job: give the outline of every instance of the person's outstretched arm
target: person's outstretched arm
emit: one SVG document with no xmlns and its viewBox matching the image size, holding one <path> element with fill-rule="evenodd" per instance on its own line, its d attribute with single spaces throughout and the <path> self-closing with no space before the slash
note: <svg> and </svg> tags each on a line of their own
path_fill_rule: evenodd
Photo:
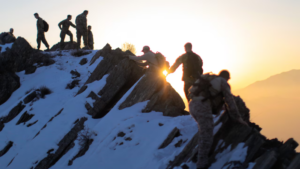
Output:
<svg viewBox="0 0 300 169">
<path fill-rule="evenodd" d="M 176 69 L 180 66 L 181 63 L 182 65 L 183 61 L 182 62 L 183 58 L 182 60 L 183 56 L 182 54 L 181 56 L 177 58 L 175 62 L 170 68 L 168 72 L 168 74 L 173 73 L 177 70 Z"/>
</svg>

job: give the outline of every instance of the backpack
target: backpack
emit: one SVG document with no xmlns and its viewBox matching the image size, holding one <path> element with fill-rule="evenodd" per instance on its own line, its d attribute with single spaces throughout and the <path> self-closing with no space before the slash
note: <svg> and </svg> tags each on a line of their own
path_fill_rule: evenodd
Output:
<svg viewBox="0 0 300 169">
<path fill-rule="evenodd" d="M 202 70 L 203 63 L 201 58 L 196 54 L 192 52 L 188 52 L 187 55 L 187 59 L 186 64 L 184 68 L 184 75 L 187 77 L 191 77 L 196 78 L 198 77 L 198 73 L 202 74 L 203 72 L 203 68 Z M 197 63 L 201 62 L 200 63 L 200 64 Z"/>
<path fill-rule="evenodd" d="M 203 75 L 199 74 L 198 75 L 199 82 L 194 83 L 193 86 L 197 86 L 197 89 L 192 92 L 191 94 L 195 96 L 199 96 L 202 92 L 204 93 L 205 97 L 202 101 L 203 102 L 210 100 L 213 114 L 218 114 L 219 109 L 223 106 L 224 102 L 223 99 L 223 95 L 222 91 L 218 92 L 217 90 L 212 87 L 211 82 L 214 78 L 218 77 L 217 75 L 208 73 Z M 218 99 L 220 100 L 215 100 Z"/>
<path fill-rule="evenodd" d="M 44 28 L 44 32 L 47 32 L 49 30 L 49 26 L 47 22 L 44 20 L 43 19 Z"/>
</svg>

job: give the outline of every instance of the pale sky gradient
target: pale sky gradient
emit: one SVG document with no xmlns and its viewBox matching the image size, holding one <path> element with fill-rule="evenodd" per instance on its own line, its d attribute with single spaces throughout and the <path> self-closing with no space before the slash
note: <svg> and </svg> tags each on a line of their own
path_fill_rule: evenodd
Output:
<svg viewBox="0 0 300 169">
<path fill-rule="evenodd" d="M 110 43 L 113 48 L 119 47 L 125 42 L 133 43 L 139 52 L 144 45 L 149 45 L 153 51 L 159 51 L 167 57 L 171 64 L 184 52 L 183 45 L 187 42 L 192 42 L 194 51 L 200 55 L 204 62 L 204 71 L 217 73 L 223 69 L 229 69 L 232 74 L 231 86 L 235 89 L 240 89 L 258 80 L 264 79 L 275 74 L 293 69 L 300 69 L 300 0 L 225 0 L 212 0 L 208 1 L 196 0 L 115 0 L 53 0 L 49 1 L 41 0 L 9 0 L 1 7 L 2 21 L 0 27 L 0 31 L 8 31 L 11 26 L 15 29 L 15 35 L 24 37 L 36 48 L 36 20 L 32 14 L 36 12 L 51 25 L 46 37 L 51 46 L 60 40 L 60 31 L 57 24 L 69 14 L 73 16 L 72 21 L 75 22 L 76 16 L 84 11 L 89 9 L 88 24 L 92 25 L 96 49 L 102 48 L 106 43 Z M 180 68 L 174 75 L 170 75 L 168 79 L 177 90 L 183 95 Z M 76 31 L 70 27 L 75 39 Z M 70 40 L 67 35 L 66 41 Z"/>
</svg>

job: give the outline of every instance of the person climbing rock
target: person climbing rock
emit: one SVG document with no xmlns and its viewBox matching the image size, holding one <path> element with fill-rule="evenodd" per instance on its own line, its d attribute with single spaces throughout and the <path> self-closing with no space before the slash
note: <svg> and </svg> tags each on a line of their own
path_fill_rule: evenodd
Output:
<svg viewBox="0 0 300 169">
<path fill-rule="evenodd" d="M 74 28 L 76 28 L 76 27 L 71 21 L 72 17 L 73 16 L 69 15 L 68 14 L 67 19 L 64 20 L 59 23 L 58 25 L 61 30 L 61 35 L 60 33 L 61 40 L 60 45 L 60 49 L 63 50 L 64 45 L 64 41 L 66 34 L 70 37 L 70 42 L 73 43 L 73 35 L 69 29 L 70 25 L 71 26 Z"/>
<path fill-rule="evenodd" d="M 88 29 L 88 45 L 90 49 L 94 49 L 94 45 L 93 34 L 91 30 L 92 28 L 89 24 Z"/>
<path fill-rule="evenodd" d="M 149 68 L 153 66 L 158 65 L 158 63 L 155 57 L 155 53 L 154 53 L 151 51 L 149 46 L 144 46 L 142 50 L 142 52 L 145 54 L 140 56 L 129 55 L 129 58 L 133 60 L 138 61 L 139 65 L 144 66 L 150 65 L 149 66 Z M 139 62 L 141 61 L 147 61 L 145 62 Z"/>
<path fill-rule="evenodd" d="M 212 145 L 213 141 L 213 130 L 214 126 L 213 119 L 213 114 L 218 114 L 221 110 L 225 102 L 227 105 L 229 115 L 233 121 L 246 125 L 248 124 L 243 121 L 241 117 L 230 89 L 230 87 L 227 81 L 230 79 L 230 73 L 226 70 L 222 70 L 217 77 L 217 75 L 205 74 L 200 76 L 189 90 L 190 92 L 189 96 L 191 100 L 189 104 L 189 108 L 191 116 L 193 117 L 198 124 L 199 133 L 198 144 L 198 152 L 197 169 L 208 169 L 209 165 L 209 159 L 208 155 Z"/>
<path fill-rule="evenodd" d="M 174 64 L 171 67 L 168 72 L 168 74 L 175 72 L 178 67 L 182 64 L 183 64 L 183 74 L 182 81 L 184 81 L 184 91 L 186 96 L 189 102 L 189 98 L 187 97 L 188 93 L 188 90 L 192 85 L 195 81 L 198 76 L 198 74 L 203 74 L 203 67 L 202 69 L 203 63 L 201 57 L 192 51 L 192 45 L 191 43 L 187 43 L 184 45 L 185 49 L 186 53 L 185 53 L 178 57 Z"/>
<path fill-rule="evenodd" d="M 87 23 L 87 19 L 88 11 L 86 10 L 81 14 L 80 14 L 76 17 L 75 24 L 76 22 L 77 39 L 77 49 L 80 49 L 81 41 L 81 37 L 83 37 L 84 46 L 85 49 L 89 49 L 88 44 L 88 34 Z"/>
<path fill-rule="evenodd" d="M 37 20 L 37 49 L 40 50 L 40 46 L 41 42 L 42 41 L 47 48 L 47 50 L 49 50 L 49 46 L 46 40 L 45 35 L 45 28 L 46 24 L 45 26 L 44 21 L 41 17 L 40 18 L 38 13 L 36 13 L 34 14 L 34 15 Z"/>
</svg>

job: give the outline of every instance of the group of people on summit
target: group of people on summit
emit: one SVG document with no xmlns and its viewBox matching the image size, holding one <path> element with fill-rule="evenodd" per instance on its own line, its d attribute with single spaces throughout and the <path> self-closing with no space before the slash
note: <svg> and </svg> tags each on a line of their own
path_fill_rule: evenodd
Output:
<svg viewBox="0 0 300 169">
<path fill-rule="evenodd" d="M 222 70 L 218 75 L 210 74 L 203 74 L 203 61 L 201 57 L 192 51 L 192 44 L 187 42 L 184 46 L 186 53 L 185 53 L 178 57 L 174 64 L 168 69 L 168 74 L 175 72 L 178 67 L 182 64 L 183 70 L 184 91 L 188 101 L 189 101 L 189 110 L 191 115 L 198 124 L 199 132 L 197 169 L 208 169 L 209 165 L 209 152 L 212 146 L 213 140 L 213 128 L 214 130 L 213 114 L 219 114 L 226 104 L 227 111 L 230 117 L 233 121 L 244 125 L 248 125 L 242 118 L 237 106 L 229 84 L 230 74 L 227 70 Z M 149 68 L 159 68 L 160 66 L 158 62 L 157 55 L 151 51 L 149 46 L 144 46 L 142 51 L 145 54 L 141 56 L 129 56 L 129 58 L 138 62 L 142 60 L 147 61 L 143 63 L 148 64 Z"/>
<path fill-rule="evenodd" d="M 91 30 L 92 28 L 89 24 L 87 27 L 87 19 L 88 11 L 86 10 L 81 14 L 77 16 L 75 21 L 76 25 L 71 22 L 72 16 L 68 14 L 67 18 L 59 23 L 58 26 L 61 30 L 60 37 L 61 38 L 60 45 L 60 49 L 63 50 L 65 45 L 64 41 L 67 34 L 70 38 L 70 42 L 73 43 L 73 35 L 71 31 L 69 30 L 70 26 L 71 26 L 76 29 L 77 39 L 77 44 L 76 48 L 79 49 L 81 44 L 81 37 L 83 37 L 84 48 L 82 49 L 94 49 L 94 45 L 93 34 Z M 49 46 L 44 33 L 48 31 L 49 27 L 48 23 L 40 17 L 38 13 L 35 13 L 34 16 L 37 20 L 37 49 L 40 50 L 41 41 L 45 45 L 47 49 L 46 51 L 50 51 Z M 13 34 L 13 28 L 11 28 L 9 32 L 5 32 L 0 34 L 0 44 L 10 43 L 14 42 L 16 38 Z"/>
<path fill-rule="evenodd" d="M 70 15 L 67 16 L 67 19 L 64 20 L 59 23 L 58 26 L 61 30 L 60 37 L 61 38 L 60 45 L 60 49 L 63 50 L 65 37 L 67 34 L 70 38 L 70 42 L 73 43 L 73 35 L 71 31 L 69 30 L 70 26 L 71 26 L 76 29 L 77 41 L 77 49 L 81 48 L 80 47 L 81 41 L 81 37 L 83 37 L 84 47 L 84 49 L 94 49 L 94 44 L 92 30 L 91 32 L 92 27 L 91 26 L 87 26 L 87 19 L 88 11 L 86 10 L 81 14 L 77 16 L 75 21 L 76 25 L 71 22 L 72 16 Z M 37 48 L 39 51 L 41 40 L 47 48 L 47 50 L 49 50 L 49 46 L 46 40 L 45 36 L 45 32 L 49 31 L 48 30 L 48 26 L 46 22 L 40 17 L 38 13 L 33 14 L 37 20 L 37 32 L 38 30 L 37 39 Z"/>
</svg>

